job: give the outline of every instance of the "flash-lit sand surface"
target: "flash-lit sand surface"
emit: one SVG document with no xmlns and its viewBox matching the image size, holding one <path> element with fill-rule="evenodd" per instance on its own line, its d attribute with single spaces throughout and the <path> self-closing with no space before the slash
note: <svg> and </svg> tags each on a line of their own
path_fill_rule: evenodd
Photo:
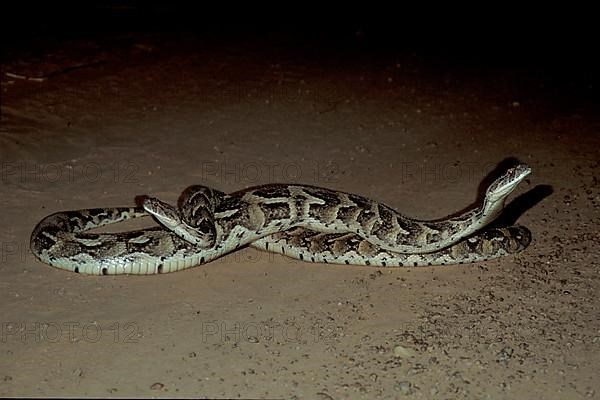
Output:
<svg viewBox="0 0 600 400">
<path fill-rule="evenodd" d="M 112 39 L 71 41 L 9 60 L 3 65 L 0 147 L 2 165 L 1 188 L 0 396 L 131 396 L 235 398 L 548 398 L 595 398 L 599 392 L 600 348 L 598 230 L 600 225 L 599 124 L 593 108 L 573 102 L 541 77 L 502 70 L 462 69 L 407 54 L 397 57 L 358 51 L 320 52 L 306 46 L 291 47 L 262 37 L 227 42 L 176 35 L 126 35 Z M 423 268 L 387 269 L 309 264 L 247 248 L 204 266 L 172 274 L 152 276 L 89 277 L 53 269 L 37 261 L 29 251 L 29 235 L 38 220 L 55 211 L 106 206 L 132 205 L 136 195 L 151 194 L 173 203 L 184 188 L 198 182 L 227 192 L 270 182 L 305 183 L 359 193 L 384 202 L 412 217 L 437 218 L 456 212 L 475 201 L 480 183 L 500 162 L 511 157 L 529 163 L 534 172 L 515 194 L 528 193 L 518 222 L 531 228 L 534 242 L 522 254 L 480 264 Z"/>
</svg>

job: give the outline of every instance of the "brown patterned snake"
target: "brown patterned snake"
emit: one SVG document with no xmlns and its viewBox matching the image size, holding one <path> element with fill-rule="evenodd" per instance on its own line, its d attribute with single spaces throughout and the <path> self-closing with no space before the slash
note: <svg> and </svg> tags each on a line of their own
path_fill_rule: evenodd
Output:
<svg viewBox="0 0 600 400">
<path fill-rule="evenodd" d="M 488 187 L 484 200 L 478 207 L 454 217 L 430 221 L 422 221 L 406 217 L 385 205 L 358 195 L 305 185 L 270 184 L 227 194 L 202 186 L 193 186 L 184 192 L 178 209 L 155 198 L 147 198 L 142 208 L 104 208 L 59 212 L 44 218 L 34 229 L 31 239 L 31 250 L 40 260 L 55 267 L 86 274 L 151 274 L 173 272 L 208 262 L 246 245 L 307 261 L 339 264 L 366 265 L 386 267 L 454 264 L 481 261 L 522 251 L 529 243 L 532 237 L 526 228 L 518 226 L 481 230 L 502 212 L 507 197 L 531 171 L 527 165 L 519 164 L 505 172 Z M 86 230 L 152 214 L 163 226 L 130 232 L 93 234 Z"/>
</svg>

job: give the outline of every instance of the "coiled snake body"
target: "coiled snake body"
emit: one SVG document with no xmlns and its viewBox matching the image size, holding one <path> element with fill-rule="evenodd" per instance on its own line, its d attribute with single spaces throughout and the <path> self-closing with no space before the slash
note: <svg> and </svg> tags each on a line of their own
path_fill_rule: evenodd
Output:
<svg viewBox="0 0 600 400">
<path fill-rule="evenodd" d="M 482 230 L 499 215 L 508 196 L 531 171 L 527 165 L 521 164 L 509 169 L 488 187 L 484 200 L 478 207 L 454 217 L 431 221 L 422 221 L 406 217 L 385 205 L 358 195 L 305 185 L 270 184 L 227 194 L 202 186 L 191 186 L 182 196 L 179 209 L 154 198 L 146 198 L 142 207 L 104 208 L 59 212 L 44 218 L 35 228 L 31 237 L 31 251 L 42 261 L 54 267 L 85 274 L 151 274 L 173 272 L 208 262 L 246 245 L 306 261 L 328 263 L 387 267 L 455 264 L 487 260 L 523 250 L 530 242 L 531 236 L 527 228 L 519 226 Z M 163 226 L 130 232 L 93 234 L 85 231 L 95 228 L 152 214 Z"/>
</svg>

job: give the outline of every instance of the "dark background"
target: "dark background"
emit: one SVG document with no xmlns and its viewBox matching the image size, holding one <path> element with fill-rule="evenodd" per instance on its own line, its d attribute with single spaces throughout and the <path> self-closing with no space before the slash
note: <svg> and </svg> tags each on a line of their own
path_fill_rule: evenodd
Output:
<svg viewBox="0 0 600 400">
<path fill-rule="evenodd" d="M 530 6 L 500 2 L 484 6 L 462 6 L 408 2 L 343 4 L 300 2 L 258 3 L 213 2 L 157 1 L 104 1 L 54 2 L 4 2 L 1 8 L 3 17 L 2 38 L 5 56 L 9 57 L 48 41 L 89 38 L 126 33 L 176 33 L 193 38 L 208 39 L 226 44 L 240 40 L 276 42 L 292 51 L 304 51 L 331 56 L 353 53 L 375 58 L 385 54 L 416 55 L 434 64 L 441 63 L 448 67 L 484 69 L 506 69 L 531 76 L 543 75 L 546 82 L 584 98 L 597 100 L 596 87 L 599 81 L 598 42 L 600 29 L 594 9 L 573 4 L 552 6 L 547 4 Z"/>
</svg>

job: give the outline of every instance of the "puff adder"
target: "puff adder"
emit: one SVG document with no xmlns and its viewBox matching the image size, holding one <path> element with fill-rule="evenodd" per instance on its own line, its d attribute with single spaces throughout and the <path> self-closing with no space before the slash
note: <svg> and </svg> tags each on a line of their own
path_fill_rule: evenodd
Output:
<svg viewBox="0 0 600 400">
<path fill-rule="evenodd" d="M 192 186 L 185 191 L 177 208 L 155 198 L 146 198 L 142 207 L 101 208 L 59 212 L 44 218 L 35 228 L 31 237 L 31 251 L 42 261 L 54 267 L 85 274 L 152 274 L 172 272 L 206 263 L 246 245 L 310 262 L 387 267 L 456 264 L 482 261 L 519 252 L 529 245 L 532 236 L 526 227 L 486 228 L 503 210 L 506 198 L 532 170 L 525 164 L 520 164 L 507 170 L 487 188 L 484 199 L 478 206 L 459 215 L 431 221 L 424 221 L 410 218 L 383 204 L 359 195 L 314 186 L 290 184 L 268 184 L 228 194 L 203 186 Z M 154 216 L 161 226 L 147 229 L 116 233 L 88 233 L 90 229 L 150 215 Z"/>
</svg>

